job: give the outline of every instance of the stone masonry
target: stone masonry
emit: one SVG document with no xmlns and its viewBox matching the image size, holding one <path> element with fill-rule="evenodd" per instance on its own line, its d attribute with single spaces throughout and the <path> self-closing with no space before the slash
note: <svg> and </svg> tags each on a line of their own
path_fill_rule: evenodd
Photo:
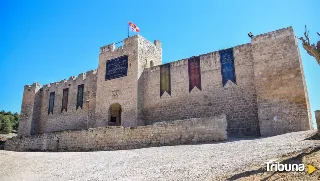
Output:
<svg viewBox="0 0 320 181">
<path fill-rule="evenodd" d="M 121 126 L 126 127 L 147 126 L 164 120 L 169 121 L 196 118 L 210 117 L 225 114 L 228 128 L 228 135 L 237 136 L 271 136 L 296 131 L 300 131 L 312 129 L 311 114 L 302 64 L 297 42 L 292 27 L 282 29 L 252 37 L 251 42 L 246 44 L 233 47 L 234 65 L 237 85 L 229 81 L 224 87 L 222 83 L 221 68 L 219 51 L 212 52 L 200 55 L 201 82 L 202 90 L 195 88 L 189 93 L 188 64 L 188 58 L 170 63 L 171 75 L 171 96 L 165 92 L 163 96 L 159 96 L 160 84 L 160 66 L 162 62 L 162 47 L 160 41 L 151 42 L 139 35 L 133 36 L 123 40 L 123 46 L 117 47 L 114 43 L 100 48 L 98 69 L 68 79 L 42 86 L 37 83 L 25 86 L 24 90 L 18 136 L 25 136 L 69 130 L 81 130 L 91 128 L 104 127 L 113 125 L 112 120 L 113 105 L 117 104 L 120 116 L 116 118 Z M 128 56 L 128 70 L 126 76 L 110 80 L 106 80 L 106 65 L 109 60 L 122 56 Z M 77 86 L 84 83 L 83 107 L 76 110 L 77 96 Z M 67 111 L 61 111 L 63 92 L 64 88 L 69 88 Z M 55 92 L 54 112 L 48 114 L 50 92 Z"/>
<path fill-rule="evenodd" d="M 186 120 L 179 120 L 171 122 L 160 122 L 152 125 L 133 127 L 125 127 L 119 126 L 95 128 L 86 130 L 76 131 L 66 131 L 40 134 L 22 138 L 16 137 L 7 141 L 5 145 L 5 150 L 24 151 L 82 151 L 105 150 L 130 149 L 154 146 L 170 145 L 196 143 L 201 142 L 221 141 L 227 139 L 227 123 L 225 114 L 216 117 L 198 118 L 194 118 Z"/>
<path fill-rule="evenodd" d="M 315 117 L 318 131 L 320 134 L 320 110 L 316 110 L 315 113 Z"/>
</svg>

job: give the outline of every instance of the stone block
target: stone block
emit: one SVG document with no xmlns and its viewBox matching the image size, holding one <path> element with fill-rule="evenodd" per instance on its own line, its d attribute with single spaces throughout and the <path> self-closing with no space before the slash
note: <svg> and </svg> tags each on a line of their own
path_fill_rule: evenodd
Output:
<svg viewBox="0 0 320 181">
<path fill-rule="evenodd" d="M 319 133 L 320 131 L 320 110 L 316 110 L 315 112 L 315 116 L 317 127 Z"/>
</svg>

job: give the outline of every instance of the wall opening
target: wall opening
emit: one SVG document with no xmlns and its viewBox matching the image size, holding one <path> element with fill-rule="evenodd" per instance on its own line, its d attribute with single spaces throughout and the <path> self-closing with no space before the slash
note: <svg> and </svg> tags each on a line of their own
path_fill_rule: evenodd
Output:
<svg viewBox="0 0 320 181">
<path fill-rule="evenodd" d="M 110 104 L 109 113 L 108 126 L 121 126 L 121 111 L 122 113 L 121 105 L 119 103 L 115 103 L 111 105 Z"/>
</svg>

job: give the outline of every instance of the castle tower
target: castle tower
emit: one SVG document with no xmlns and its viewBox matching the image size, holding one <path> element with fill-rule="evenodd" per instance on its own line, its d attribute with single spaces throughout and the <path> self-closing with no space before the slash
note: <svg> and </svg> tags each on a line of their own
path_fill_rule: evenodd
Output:
<svg viewBox="0 0 320 181">
<path fill-rule="evenodd" d="M 38 111 L 37 111 L 40 107 L 39 103 L 40 103 L 40 96 L 39 92 L 40 88 L 40 84 L 36 83 L 33 84 L 24 86 L 23 101 L 22 99 L 21 114 L 19 123 L 18 134 L 20 136 L 28 136 L 37 132 L 36 124 L 38 116 L 37 115 Z M 37 110 L 34 110 L 35 107 Z"/>
<path fill-rule="evenodd" d="M 122 126 L 132 126 L 143 125 L 144 123 L 141 117 L 141 106 L 143 102 L 140 89 L 142 81 L 139 81 L 144 69 L 153 66 L 160 65 L 162 60 L 162 52 L 161 43 L 158 41 L 150 42 L 138 34 L 134 36 L 130 37 L 123 40 L 123 46 L 117 48 L 114 43 L 100 48 L 97 83 L 96 104 L 96 127 L 109 125 Z"/>
<path fill-rule="evenodd" d="M 311 118 L 310 106 L 301 58 L 298 47 L 292 27 L 282 29 L 253 37 L 251 42 L 252 46 L 252 54 L 254 63 L 255 77 L 255 84 L 257 95 L 258 113 L 261 135 L 264 136 L 271 136 L 291 132 L 308 130 L 313 129 Z"/>
</svg>

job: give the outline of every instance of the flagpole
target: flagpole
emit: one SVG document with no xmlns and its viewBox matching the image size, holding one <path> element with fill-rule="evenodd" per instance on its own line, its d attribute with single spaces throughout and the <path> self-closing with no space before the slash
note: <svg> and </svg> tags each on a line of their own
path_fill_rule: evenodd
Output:
<svg viewBox="0 0 320 181">
<path fill-rule="evenodd" d="M 129 24 L 127 24 L 128 28 L 128 39 L 129 37 Z"/>
</svg>

